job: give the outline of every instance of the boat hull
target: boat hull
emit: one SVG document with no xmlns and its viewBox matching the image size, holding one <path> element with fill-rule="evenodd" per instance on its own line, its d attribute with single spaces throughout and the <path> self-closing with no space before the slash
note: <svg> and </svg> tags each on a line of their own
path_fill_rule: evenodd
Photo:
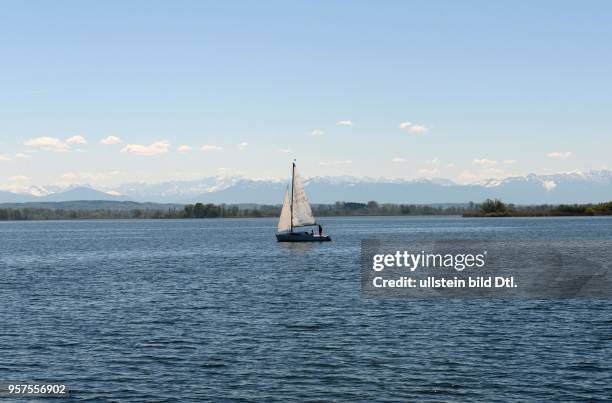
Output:
<svg viewBox="0 0 612 403">
<path fill-rule="evenodd" d="M 278 242 L 320 242 L 331 241 L 331 237 L 323 235 L 321 237 L 317 234 L 312 234 L 305 232 L 292 232 L 288 233 L 277 233 L 276 236 Z"/>
</svg>

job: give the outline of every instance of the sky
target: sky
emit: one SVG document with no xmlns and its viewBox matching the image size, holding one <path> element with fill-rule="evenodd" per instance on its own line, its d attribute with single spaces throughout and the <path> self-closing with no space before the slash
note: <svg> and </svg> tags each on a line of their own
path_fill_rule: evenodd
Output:
<svg viewBox="0 0 612 403">
<path fill-rule="evenodd" d="M 240 175 L 253 178 L 289 177 L 291 160 L 296 159 L 303 176 L 361 176 L 410 179 L 440 177 L 467 183 L 487 178 L 611 168 L 612 130 L 612 41 L 612 2 L 581 1 L 494 2 L 482 1 L 315 1 L 311 2 L 195 1 L 13 1 L 0 1 L 0 189 L 18 190 L 31 185 L 87 183 L 98 187 L 136 181 L 157 182 L 221 175 Z"/>
</svg>

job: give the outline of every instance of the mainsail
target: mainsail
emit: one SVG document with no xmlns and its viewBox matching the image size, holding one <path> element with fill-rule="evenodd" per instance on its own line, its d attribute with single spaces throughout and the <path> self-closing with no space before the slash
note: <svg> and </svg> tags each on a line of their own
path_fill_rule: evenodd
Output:
<svg viewBox="0 0 612 403">
<path fill-rule="evenodd" d="M 292 205 L 293 223 L 293 227 L 297 227 L 310 225 L 314 225 L 316 222 L 311 210 L 305 190 L 296 168 L 294 166 L 293 181 L 293 201 Z"/>
<path fill-rule="evenodd" d="M 289 190 L 286 190 L 284 198 L 284 202 L 282 208 L 280 218 L 277 227 L 277 231 L 280 232 L 291 231 L 291 208 L 289 198 Z"/>
</svg>

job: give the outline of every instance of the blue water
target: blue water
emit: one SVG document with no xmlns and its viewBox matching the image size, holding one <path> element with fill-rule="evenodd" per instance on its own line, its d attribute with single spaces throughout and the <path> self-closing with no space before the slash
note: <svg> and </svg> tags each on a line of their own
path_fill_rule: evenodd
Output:
<svg viewBox="0 0 612 403">
<path fill-rule="evenodd" d="M 430 301 L 408 300 L 383 301 L 363 299 L 360 294 L 359 240 L 367 238 L 396 239 L 551 239 L 572 238 L 612 240 L 612 220 L 608 218 L 542 218 L 464 219 L 456 217 L 424 218 L 329 218 L 321 220 L 335 241 L 321 244 L 278 244 L 273 236 L 276 219 L 74 221 L 0 223 L 0 381 L 64 382 L 72 391 L 71 400 L 158 401 L 226 401 L 325 400 L 352 401 L 428 400 L 435 401 L 575 401 L 612 399 L 612 303 L 608 301 L 510 301 L 462 300 Z"/>
</svg>

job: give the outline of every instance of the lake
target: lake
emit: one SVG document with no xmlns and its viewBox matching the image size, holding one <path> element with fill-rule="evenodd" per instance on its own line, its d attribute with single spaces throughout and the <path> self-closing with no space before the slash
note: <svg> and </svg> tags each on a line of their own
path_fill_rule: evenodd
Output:
<svg viewBox="0 0 612 403">
<path fill-rule="evenodd" d="M 394 400 L 563 401 L 612 399 L 612 302 L 603 300 L 515 301 L 485 300 L 374 300 L 361 297 L 359 259 L 360 239 L 588 239 L 612 241 L 612 217 L 549 218 L 372 217 L 321 218 L 333 241 L 319 244 L 281 244 L 274 239 L 276 219 L 123 220 L 32 222 L 0 222 L 0 263 L 2 303 L 0 313 L 0 381 L 65 382 L 73 400 L 159 401 L 308 400 L 366 401 Z"/>
</svg>

